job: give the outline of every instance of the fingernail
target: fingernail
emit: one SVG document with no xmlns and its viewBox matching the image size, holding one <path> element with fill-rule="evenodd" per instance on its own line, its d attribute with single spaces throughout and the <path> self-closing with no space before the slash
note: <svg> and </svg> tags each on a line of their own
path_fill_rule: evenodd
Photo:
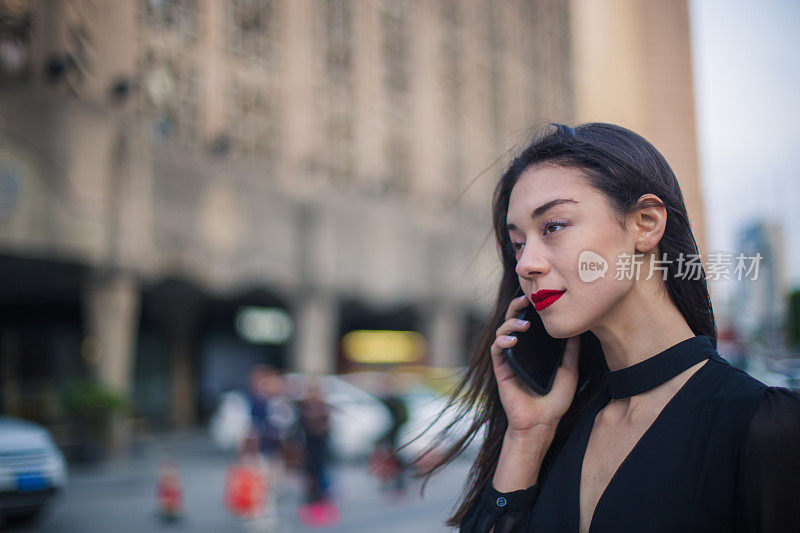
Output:
<svg viewBox="0 0 800 533">
<path fill-rule="evenodd" d="M 523 327 L 528 325 L 529 323 L 529 321 L 523 320 L 517 320 L 517 323 L 518 325 Z"/>
</svg>

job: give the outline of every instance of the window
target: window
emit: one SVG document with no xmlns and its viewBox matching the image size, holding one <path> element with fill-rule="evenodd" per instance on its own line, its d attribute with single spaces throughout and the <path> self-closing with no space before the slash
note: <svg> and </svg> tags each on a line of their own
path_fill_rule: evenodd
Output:
<svg viewBox="0 0 800 533">
<path fill-rule="evenodd" d="M 280 26 L 278 18 L 278 0 L 228 0 L 228 8 L 227 12 L 228 22 L 228 44 L 233 54 L 262 64 L 268 67 L 273 67 L 277 64 L 278 32 Z"/>
<path fill-rule="evenodd" d="M 145 25 L 153 32 L 175 33 L 181 41 L 185 43 L 193 42 L 197 37 L 198 19 L 198 12 L 196 0 L 143 0 L 144 4 L 143 12 Z"/>
<path fill-rule="evenodd" d="M 162 56 L 149 50 L 145 63 L 145 89 L 147 96 L 147 104 L 152 117 L 151 128 L 152 138 L 157 142 L 169 142 L 185 147 L 192 147 L 196 145 L 197 137 L 198 107 L 198 76 L 196 67 L 190 58 L 178 55 L 170 56 Z"/>
<path fill-rule="evenodd" d="M 255 157 L 268 164 L 273 163 L 278 154 L 278 130 L 279 122 L 278 109 L 275 98 L 271 94 L 268 88 L 239 80 L 234 80 L 229 87 L 227 98 L 228 123 L 231 130 L 231 135 L 233 142 L 232 149 L 240 154 Z"/>
</svg>

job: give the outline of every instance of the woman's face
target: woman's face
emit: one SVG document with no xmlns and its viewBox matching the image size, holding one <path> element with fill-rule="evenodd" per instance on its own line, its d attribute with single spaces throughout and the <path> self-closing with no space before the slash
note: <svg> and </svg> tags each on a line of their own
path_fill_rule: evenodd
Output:
<svg viewBox="0 0 800 533">
<path fill-rule="evenodd" d="M 604 195 L 590 185 L 579 169 L 536 164 L 524 171 L 510 193 L 507 224 L 517 263 L 516 270 L 520 285 L 527 297 L 543 289 L 565 291 L 558 299 L 545 308 L 537 310 L 549 335 L 556 338 L 568 338 L 594 328 L 606 320 L 613 319 L 613 310 L 631 289 L 634 281 L 625 276 L 620 280 L 616 279 L 618 257 L 622 254 L 635 254 L 636 234 L 619 226 Z M 604 259 L 607 267 L 603 275 L 599 276 Z"/>
</svg>

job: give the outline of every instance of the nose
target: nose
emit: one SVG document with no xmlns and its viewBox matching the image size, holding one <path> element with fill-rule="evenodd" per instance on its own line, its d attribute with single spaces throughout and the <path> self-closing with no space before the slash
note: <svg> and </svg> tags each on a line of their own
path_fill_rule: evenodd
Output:
<svg viewBox="0 0 800 533">
<path fill-rule="evenodd" d="M 515 269 L 519 277 L 526 279 L 531 279 L 537 275 L 541 276 L 549 272 L 549 263 L 543 254 L 532 245 L 526 244 L 518 261 Z"/>
</svg>

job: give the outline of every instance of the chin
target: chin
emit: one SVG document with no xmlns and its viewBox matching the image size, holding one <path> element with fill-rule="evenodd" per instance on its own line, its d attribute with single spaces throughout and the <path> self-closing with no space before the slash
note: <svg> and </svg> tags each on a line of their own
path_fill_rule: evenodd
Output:
<svg viewBox="0 0 800 533">
<path fill-rule="evenodd" d="M 581 325 L 576 324 L 574 320 L 560 320 L 554 317 L 542 317 L 542 322 L 548 335 L 554 338 L 564 339 L 579 335 L 588 330 Z"/>
<path fill-rule="evenodd" d="M 550 321 L 543 319 L 543 324 L 548 335 L 554 338 L 568 338 L 577 334 L 578 333 L 574 333 L 575 328 L 569 326 L 565 327 L 563 325 L 553 324 L 553 321 Z"/>
</svg>

